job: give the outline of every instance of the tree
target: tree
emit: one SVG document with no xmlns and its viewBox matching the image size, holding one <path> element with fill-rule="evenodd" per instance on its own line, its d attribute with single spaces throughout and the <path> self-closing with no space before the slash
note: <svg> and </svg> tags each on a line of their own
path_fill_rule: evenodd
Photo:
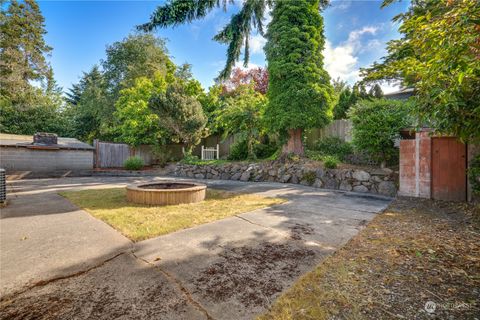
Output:
<svg viewBox="0 0 480 320">
<path fill-rule="evenodd" d="M 261 117 L 266 105 L 267 101 L 266 97 L 260 93 L 255 92 L 252 85 L 241 88 L 237 95 L 226 98 L 225 103 L 225 108 L 218 112 L 216 120 L 219 125 L 224 129 L 224 135 L 225 137 L 232 134 L 239 134 L 241 139 L 245 139 L 247 144 L 248 158 L 255 159 L 254 147 L 258 140 L 262 130 L 261 123 Z"/>
<path fill-rule="evenodd" d="M 369 95 L 370 96 L 374 98 L 382 98 L 383 96 L 383 92 L 379 84 L 377 83 L 370 88 L 370 89 L 368 93 Z"/>
<path fill-rule="evenodd" d="M 354 91 L 353 91 L 348 87 L 347 87 L 340 93 L 339 97 L 338 102 L 334 107 L 333 112 L 334 119 L 346 119 L 349 109 L 354 106 L 357 102 L 358 98 Z"/>
<path fill-rule="evenodd" d="M 353 125 L 353 143 L 356 149 L 366 151 L 374 159 L 382 162 L 382 167 L 398 153 L 398 149 L 394 147 L 394 139 L 399 138 L 400 134 L 400 129 L 413 125 L 413 121 L 409 113 L 410 106 L 403 101 L 380 99 L 371 100 L 365 99 L 358 102 L 349 112 L 349 117 L 352 121 Z"/>
<path fill-rule="evenodd" d="M 372 67 L 361 70 L 365 83 L 384 81 L 400 82 L 403 86 L 415 88 L 415 114 L 419 117 L 420 123 L 429 125 L 439 133 L 455 135 L 466 141 L 480 139 L 480 24 L 480 3 L 476 0 L 453 1 L 449 0 L 430 0 L 426 1 L 413 1 L 408 11 L 394 18 L 402 23 L 399 29 L 402 38 L 390 41 L 387 46 L 387 56 L 379 63 L 374 63 Z M 389 5 L 393 0 L 384 1 L 384 5 Z"/>
<path fill-rule="evenodd" d="M 112 120 L 112 113 L 110 109 L 107 94 L 106 82 L 104 77 L 98 66 L 94 65 L 89 72 L 84 73 L 78 84 L 74 84 L 67 99 L 69 103 L 68 113 L 71 120 L 71 135 L 85 141 L 91 141 L 96 138 L 103 138 L 104 131 L 106 131 L 104 119 L 108 119 L 109 124 Z"/>
<path fill-rule="evenodd" d="M 118 124 L 115 130 L 118 132 L 117 141 L 123 142 L 135 147 L 142 144 L 157 144 L 161 137 L 161 130 L 159 126 L 159 117 L 149 107 L 149 100 L 154 95 L 164 93 L 166 89 L 167 84 L 164 77 L 159 74 L 152 81 L 145 77 L 137 78 L 133 87 L 121 90 L 120 97 L 116 103 L 116 111 L 114 115 Z"/>
<path fill-rule="evenodd" d="M 263 20 L 268 8 L 272 8 L 273 19 L 270 25 L 267 46 L 268 71 L 270 78 L 269 91 L 273 88 L 276 93 L 268 96 L 274 97 L 277 93 L 282 95 L 268 105 L 272 106 L 267 109 L 272 130 L 279 130 L 285 135 L 289 132 L 291 137 L 284 152 L 292 151 L 302 154 L 301 134 L 303 128 L 324 125 L 332 115 L 329 109 L 331 90 L 328 79 L 328 75 L 322 68 L 322 59 L 321 52 L 324 46 L 323 31 L 323 22 L 319 10 L 327 5 L 328 0 L 277 1 L 271 0 L 246 0 L 238 13 L 232 16 L 230 22 L 213 38 L 221 43 L 228 44 L 226 64 L 218 78 L 222 80 L 228 78 L 234 64 L 239 58 L 244 45 L 244 65 L 248 65 L 249 57 L 248 41 L 252 30 L 256 28 L 259 34 L 263 35 Z M 215 7 L 226 6 L 229 0 L 172 0 L 158 7 L 152 15 L 150 21 L 137 28 L 146 31 L 151 31 L 155 28 L 173 26 L 202 18 Z M 289 81 L 282 88 L 280 77 L 285 75 Z M 289 102 L 293 102 L 291 113 L 286 109 Z M 289 14 L 285 8 L 294 10 L 298 15 Z M 282 72 L 282 68 L 288 69 L 291 73 Z M 272 81 L 273 72 L 278 79 Z M 280 57 L 275 55 L 282 52 Z M 297 44 L 302 49 L 296 48 Z"/>
<path fill-rule="evenodd" d="M 267 32 L 267 43 L 265 47 L 269 76 L 268 104 L 265 113 L 266 121 L 270 130 L 286 134 L 288 130 L 288 142 L 283 149 L 284 153 L 294 153 L 303 155 L 302 130 L 308 128 L 321 127 L 327 124 L 331 117 L 331 99 L 333 92 L 328 74 L 323 68 L 323 60 L 322 51 L 324 46 L 323 25 L 323 20 L 319 12 L 319 0 L 299 0 L 297 1 L 277 1 L 272 12 L 273 17 Z"/>
<path fill-rule="evenodd" d="M 234 68 L 230 77 L 226 80 L 222 82 L 224 89 L 227 93 L 235 90 L 242 86 L 253 84 L 254 91 L 264 94 L 266 94 L 268 87 L 268 72 L 265 68 L 257 67 L 259 68 L 246 69 L 238 68 Z"/>
<path fill-rule="evenodd" d="M 194 97 L 190 96 L 185 92 L 185 88 L 181 85 L 177 83 L 173 83 L 167 87 L 166 92 L 153 95 L 149 103 L 151 110 L 157 114 L 160 126 L 166 129 L 170 132 L 172 140 L 184 143 L 186 148 L 186 153 L 190 154 L 193 146 L 199 143 L 203 133 L 207 120 L 203 112 L 200 102 Z"/>
<path fill-rule="evenodd" d="M 2 8 L 0 27 L 0 92 L 1 96 L 11 101 L 14 107 L 27 107 L 32 105 L 39 94 L 43 94 L 33 86 L 31 82 L 36 81 L 46 81 L 51 74 L 51 69 L 46 61 L 45 56 L 51 52 L 52 48 L 47 45 L 44 40 L 45 31 L 44 19 L 40 11 L 38 4 L 33 0 L 27 0 L 20 2 L 12 0 L 5 11 L 3 3 Z"/>
</svg>

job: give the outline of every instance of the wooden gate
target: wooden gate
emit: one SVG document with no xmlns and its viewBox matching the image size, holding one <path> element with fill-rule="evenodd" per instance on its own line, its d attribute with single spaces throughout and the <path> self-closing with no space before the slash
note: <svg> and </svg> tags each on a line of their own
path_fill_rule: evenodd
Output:
<svg viewBox="0 0 480 320">
<path fill-rule="evenodd" d="M 434 137 L 432 140 L 432 189 L 432 199 L 454 201 L 466 201 L 466 145 L 462 143 L 455 138 L 445 137 Z"/>
</svg>

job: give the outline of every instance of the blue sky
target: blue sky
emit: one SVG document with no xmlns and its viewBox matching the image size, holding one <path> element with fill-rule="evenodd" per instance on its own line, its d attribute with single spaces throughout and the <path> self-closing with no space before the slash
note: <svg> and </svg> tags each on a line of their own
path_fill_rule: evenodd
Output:
<svg viewBox="0 0 480 320">
<path fill-rule="evenodd" d="M 46 21 L 46 42 L 54 48 L 50 60 L 58 82 L 65 90 L 78 80 L 83 71 L 87 71 L 95 64 L 105 57 L 105 46 L 122 39 L 134 30 L 135 25 L 146 22 L 153 10 L 164 1 L 39 1 L 40 7 Z M 391 18 L 406 9 L 408 1 L 397 3 L 387 8 L 380 9 L 381 1 L 332 1 L 331 6 L 324 11 L 325 25 L 325 33 L 327 40 L 325 51 L 325 67 L 333 78 L 339 77 L 353 84 L 358 78 L 358 68 L 367 66 L 384 55 L 386 42 L 399 36 L 397 31 L 398 25 L 392 24 Z M 206 89 L 210 86 L 225 62 L 226 46 L 211 40 L 213 36 L 229 19 L 232 14 L 239 10 L 242 0 L 238 0 L 236 4 L 229 7 L 227 12 L 217 9 L 213 11 L 205 18 L 186 25 L 156 31 L 156 35 L 168 39 L 167 46 L 175 63 L 180 64 L 186 62 L 192 64 L 194 75 Z M 260 35 L 254 34 L 251 40 L 251 65 L 265 66 L 265 59 L 262 48 L 265 41 Z M 385 87 L 386 92 L 394 89 Z"/>
</svg>

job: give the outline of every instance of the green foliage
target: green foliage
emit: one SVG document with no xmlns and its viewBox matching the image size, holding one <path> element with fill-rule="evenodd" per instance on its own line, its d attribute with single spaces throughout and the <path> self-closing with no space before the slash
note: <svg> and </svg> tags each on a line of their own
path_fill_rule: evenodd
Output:
<svg viewBox="0 0 480 320">
<path fill-rule="evenodd" d="M 254 147 L 257 143 L 262 129 L 261 126 L 261 117 L 266 104 L 266 96 L 254 91 L 252 86 L 246 86 L 235 95 L 225 99 L 225 106 L 221 111 L 217 113 L 216 121 L 218 126 L 222 127 L 224 132 L 224 136 L 236 134 L 247 143 L 247 155 L 251 160 L 256 158 Z"/>
<path fill-rule="evenodd" d="M 464 140 L 480 140 L 480 79 L 479 38 L 480 4 L 478 0 L 451 1 L 447 0 L 428 0 L 426 1 L 414 1 L 406 12 L 396 17 L 395 21 L 402 22 L 399 30 L 402 35 L 402 39 L 389 41 L 387 48 L 388 53 L 381 63 L 376 63 L 370 68 L 362 70 L 366 82 L 385 80 L 390 81 L 400 81 L 404 87 L 415 87 L 415 114 L 419 116 L 421 124 L 429 125 L 440 133 L 456 135 Z M 385 2 L 386 6 L 393 1 L 389 0 Z"/>
<path fill-rule="evenodd" d="M 184 87 L 176 82 L 167 87 L 166 92 L 154 94 L 150 100 L 149 106 L 153 112 L 157 114 L 160 126 L 168 130 L 173 141 L 180 142 L 185 144 L 187 153 L 190 153 L 193 146 L 199 143 L 204 131 L 207 120 L 204 114 L 200 102 L 194 97 L 187 95 Z"/>
<path fill-rule="evenodd" d="M 375 83 L 370 89 L 368 94 L 372 97 L 375 98 L 382 98 L 383 96 L 383 92 L 379 84 L 377 83 Z"/>
<path fill-rule="evenodd" d="M 128 170 L 140 170 L 144 165 L 143 159 L 139 157 L 135 156 L 131 157 L 129 157 L 124 163 L 124 168 Z"/>
<path fill-rule="evenodd" d="M 329 82 L 329 75 L 323 68 L 323 60 L 322 51 L 324 47 L 323 20 L 319 11 L 319 1 L 311 0 L 300 0 L 296 1 L 276 1 L 272 14 L 273 17 L 267 32 L 267 43 L 265 48 L 269 74 L 269 88 L 268 93 L 269 101 L 265 113 L 266 122 L 271 131 L 285 133 L 290 129 L 322 127 L 328 123 L 332 116 L 331 105 L 333 90 Z"/>
<path fill-rule="evenodd" d="M 102 125 L 103 119 L 112 117 L 108 107 L 107 89 L 104 77 L 98 66 L 94 65 L 89 72 L 84 73 L 78 84 L 74 84 L 67 95 L 68 106 L 67 113 L 70 123 L 70 136 L 78 138 L 83 141 L 92 141 L 96 138 L 102 138 Z"/>
<path fill-rule="evenodd" d="M 308 158 L 315 161 L 322 161 L 324 156 L 321 152 L 312 150 L 306 150 L 305 155 Z"/>
<path fill-rule="evenodd" d="M 162 145 L 157 142 L 157 143 L 152 146 L 152 153 L 154 157 L 154 158 L 159 166 L 162 167 L 166 166 L 168 162 L 172 160 L 172 152 L 166 146 Z"/>
<path fill-rule="evenodd" d="M 347 87 L 345 89 L 340 92 L 337 104 L 334 106 L 333 113 L 334 119 L 346 119 L 348 111 L 351 107 L 355 105 L 358 99 L 358 98 L 354 91 L 353 91 L 349 89 L 351 88 Z"/>
<path fill-rule="evenodd" d="M 394 100 L 378 99 L 376 100 L 363 100 L 357 103 L 355 107 L 350 110 L 349 116 L 353 123 L 353 143 L 355 148 L 361 151 L 367 152 L 373 159 L 386 162 L 395 157 L 398 151 L 394 146 L 394 139 L 399 138 L 400 129 L 411 126 L 413 121 L 410 116 L 411 107 L 407 102 Z"/>
<path fill-rule="evenodd" d="M 468 170 L 468 175 L 470 183 L 472 187 L 473 192 L 480 194 L 480 155 L 475 156 L 470 162 Z"/>
<path fill-rule="evenodd" d="M 60 136 L 64 136 L 68 135 L 67 129 L 69 124 L 63 112 L 59 109 L 58 105 L 50 104 L 46 101 L 44 105 L 32 106 L 24 109 L 14 106 L 11 102 L 6 99 L 0 99 L 0 132 L 6 133 L 32 135 L 37 132 L 49 132 L 58 134 Z"/>
<path fill-rule="evenodd" d="M 339 161 L 336 157 L 332 156 L 324 156 L 322 160 L 325 167 L 325 168 L 329 169 L 333 169 L 337 168 Z"/>
<path fill-rule="evenodd" d="M 51 68 L 48 64 L 45 57 L 51 52 L 52 48 L 47 45 L 44 40 L 44 36 L 46 33 L 44 19 L 40 11 L 38 4 L 33 0 L 27 0 L 19 2 L 14 0 L 6 3 L 1 2 L 0 41 L 0 96 L 4 99 L 11 101 L 14 107 L 25 108 L 38 104 L 37 96 L 42 94 L 31 83 L 35 81 L 40 81 L 44 83 L 51 78 Z"/>
<path fill-rule="evenodd" d="M 353 153 L 353 148 L 351 144 L 342 140 L 337 137 L 328 137 L 318 141 L 315 146 L 315 150 L 320 152 L 321 155 L 328 156 L 333 156 L 337 158 L 342 161 L 346 161 L 345 160 L 347 156 Z"/>
<path fill-rule="evenodd" d="M 265 159 L 269 158 L 277 152 L 277 150 L 280 150 L 279 146 L 275 143 L 269 142 L 271 143 L 267 143 L 263 142 L 265 143 L 260 143 L 255 145 L 254 148 L 254 152 L 257 158 L 261 159 Z"/>
<path fill-rule="evenodd" d="M 230 160 L 246 160 L 248 157 L 248 144 L 245 138 L 237 141 L 230 146 L 230 152 L 228 156 L 229 161 Z"/>
<path fill-rule="evenodd" d="M 314 171 L 309 171 L 305 173 L 304 174 L 301 180 L 307 182 L 309 186 L 310 185 L 313 185 L 316 179 L 316 172 Z"/>
<path fill-rule="evenodd" d="M 164 93 L 167 85 L 163 76 L 158 73 L 153 80 L 143 77 L 137 78 L 133 87 L 121 90 L 119 99 L 116 104 L 116 108 L 115 117 L 118 123 L 116 129 L 118 133 L 117 140 L 128 144 L 132 146 L 137 146 L 141 144 L 156 144 L 160 138 L 161 132 L 159 125 L 159 118 L 148 106 L 149 101 L 152 96 L 157 94 Z"/>
</svg>

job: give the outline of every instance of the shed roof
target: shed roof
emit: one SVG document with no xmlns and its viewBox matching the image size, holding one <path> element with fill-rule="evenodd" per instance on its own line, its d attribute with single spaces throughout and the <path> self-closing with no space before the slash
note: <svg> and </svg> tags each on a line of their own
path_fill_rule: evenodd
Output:
<svg viewBox="0 0 480 320">
<path fill-rule="evenodd" d="M 21 135 L 0 133 L 0 146 L 22 147 L 31 148 L 36 146 L 33 143 L 33 136 L 29 135 Z M 49 149 L 74 149 L 93 150 L 94 148 L 90 145 L 73 138 L 58 137 L 58 141 L 56 145 L 52 145 L 47 147 L 42 148 Z"/>
</svg>

